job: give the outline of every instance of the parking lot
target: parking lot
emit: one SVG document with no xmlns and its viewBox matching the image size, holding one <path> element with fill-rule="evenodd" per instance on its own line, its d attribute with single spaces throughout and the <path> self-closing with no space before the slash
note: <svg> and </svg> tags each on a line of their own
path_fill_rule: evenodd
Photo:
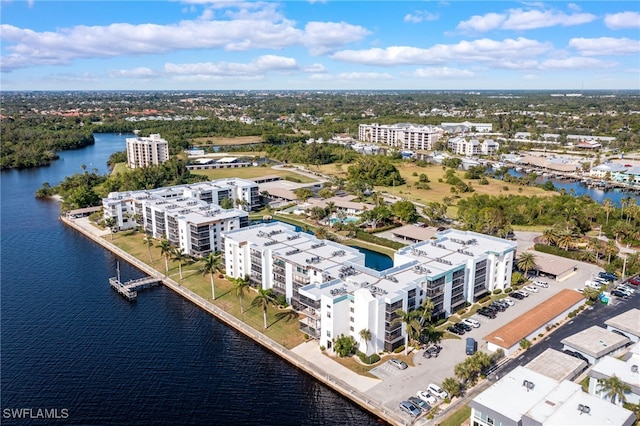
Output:
<svg viewBox="0 0 640 426">
<path fill-rule="evenodd" d="M 465 339 L 472 336 L 478 343 L 478 351 L 488 351 L 483 337 L 514 320 L 521 315 L 564 289 L 576 289 L 584 287 L 585 280 L 590 280 L 600 272 L 602 268 L 590 264 L 578 262 L 578 268 L 574 273 L 563 281 L 559 282 L 543 277 L 539 279 L 549 284 L 549 288 L 539 288 L 537 294 L 528 290 L 529 296 L 521 300 L 511 299 L 516 303 L 503 312 L 498 312 L 497 317 L 493 319 L 477 314 L 470 316 L 482 325 L 478 328 L 474 328 L 460 337 L 447 332 L 440 343 L 442 350 L 438 357 L 424 358 L 421 350 L 413 352 L 413 360 L 414 366 L 401 370 L 387 362 L 370 371 L 383 381 L 371 388 L 367 393 L 384 404 L 387 409 L 400 413 L 399 403 L 411 396 L 415 396 L 418 390 L 425 390 L 430 383 L 441 385 L 445 378 L 454 376 L 453 370 L 455 365 L 461 362 L 466 358 L 465 349 Z M 621 302 L 618 298 L 613 298 L 610 304 L 614 305 Z M 402 413 L 408 420 L 410 419 L 408 414 Z"/>
</svg>

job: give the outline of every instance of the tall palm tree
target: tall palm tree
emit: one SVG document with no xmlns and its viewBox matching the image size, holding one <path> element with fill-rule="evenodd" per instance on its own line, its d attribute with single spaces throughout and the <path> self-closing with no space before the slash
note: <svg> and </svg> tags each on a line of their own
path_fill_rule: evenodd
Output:
<svg viewBox="0 0 640 426">
<path fill-rule="evenodd" d="M 626 402 L 626 395 L 624 394 L 631 392 L 631 387 L 626 383 L 619 378 L 614 374 L 613 376 L 607 379 L 602 379 L 598 380 L 597 388 L 604 393 L 606 397 L 611 399 L 611 403 L 616 404 L 616 402 L 622 403 Z"/>
<path fill-rule="evenodd" d="M 224 269 L 224 265 L 220 253 L 209 253 L 209 255 L 201 259 L 204 263 L 202 270 L 203 274 L 209 273 L 210 277 L 212 293 L 212 299 L 215 300 L 214 274 L 220 272 Z"/>
<path fill-rule="evenodd" d="M 613 203 L 611 199 L 606 197 L 602 204 L 602 206 L 605 210 L 606 214 L 606 223 L 604 224 L 608 225 L 609 217 L 610 214 L 613 209 Z"/>
<path fill-rule="evenodd" d="M 164 239 L 160 241 L 160 242 L 156 247 L 160 248 L 161 254 L 164 257 L 165 261 L 165 271 L 166 271 L 165 275 L 168 275 L 169 266 L 168 265 L 168 260 L 171 256 L 172 250 L 172 248 L 169 242 L 165 239 Z"/>
<path fill-rule="evenodd" d="M 246 277 L 244 278 L 239 278 L 235 279 L 233 288 L 235 292 L 239 299 L 242 314 L 244 313 L 243 298 L 250 285 L 249 281 Z"/>
<path fill-rule="evenodd" d="M 574 239 L 573 235 L 569 229 L 567 229 L 560 233 L 560 234 L 557 239 L 556 244 L 561 248 L 565 250 L 569 250 L 573 245 L 574 243 Z"/>
<path fill-rule="evenodd" d="M 179 266 L 179 276 L 181 281 L 183 279 L 182 268 L 183 262 L 187 263 L 187 261 L 191 260 L 191 256 L 188 254 L 183 252 L 181 248 L 179 247 L 174 247 L 171 253 L 171 256 L 174 260 L 178 262 Z"/>
<path fill-rule="evenodd" d="M 143 241 L 147 246 L 149 255 L 150 263 L 153 263 L 152 253 L 151 252 L 151 248 L 153 245 L 153 239 L 150 235 L 146 235 L 143 240 Z"/>
<path fill-rule="evenodd" d="M 555 229 L 553 228 L 546 228 L 543 232 L 542 237 L 541 237 L 544 242 L 549 245 L 551 245 L 555 243 L 556 242 L 557 234 Z"/>
<path fill-rule="evenodd" d="M 416 310 L 412 311 L 406 312 L 401 309 L 397 309 L 394 313 L 398 316 L 390 323 L 394 325 L 402 322 L 405 326 L 405 355 L 408 355 L 408 350 L 409 342 L 414 339 L 416 335 L 418 335 L 421 329 L 419 319 L 420 312 Z"/>
<path fill-rule="evenodd" d="M 536 262 L 537 257 L 532 252 L 526 251 L 518 256 L 517 262 L 517 266 L 519 269 L 524 271 L 524 275 L 528 280 L 528 271 L 539 268 Z"/>
<path fill-rule="evenodd" d="M 115 218 L 109 217 L 110 218 L 106 218 L 104 221 L 105 226 L 109 228 L 111 237 L 112 242 L 113 241 L 113 237 L 114 229 L 117 224 L 117 222 Z"/>
<path fill-rule="evenodd" d="M 435 306 L 433 302 L 432 302 L 430 298 L 426 298 L 422 303 L 420 310 L 420 326 L 423 327 L 431 322 L 431 317 L 433 310 Z"/>
<path fill-rule="evenodd" d="M 251 305 L 252 307 L 259 306 L 262 308 L 263 313 L 264 325 L 264 329 L 268 328 L 267 321 L 267 311 L 268 305 L 274 301 L 273 293 L 271 289 L 266 289 L 258 288 L 258 295 L 252 300 Z"/>
<path fill-rule="evenodd" d="M 605 245 L 605 253 L 607 254 L 608 258 L 607 263 L 611 263 L 611 258 L 613 254 L 617 254 L 619 251 L 615 240 L 608 240 L 606 244 Z"/>
<path fill-rule="evenodd" d="M 361 329 L 359 333 L 359 337 L 364 341 L 365 345 L 365 355 L 368 351 L 368 342 L 371 339 L 372 335 L 369 329 Z"/>
</svg>

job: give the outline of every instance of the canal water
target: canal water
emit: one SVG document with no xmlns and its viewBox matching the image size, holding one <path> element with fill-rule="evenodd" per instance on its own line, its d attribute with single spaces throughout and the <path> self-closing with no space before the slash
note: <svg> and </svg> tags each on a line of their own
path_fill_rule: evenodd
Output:
<svg viewBox="0 0 640 426">
<path fill-rule="evenodd" d="M 626 197 L 631 197 L 640 202 L 640 195 L 622 191 L 619 189 L 615 189 L 606 191 L 598 188 L 592 188 L 580 182 L 568 182 L 564 180 L 550 179 L 539 175 L 535 182 L 542 184 L 549 180 L 550 180 L 559 191 L 563 189 L 569 194 L 579 197 L 579 196 L 588 195 L 591 199 L 600 204 L 602 204 L 608 197 L 617 207 L 621 206 L 620 201 Z M 513 176 L 518 177 L 525 177 L 527 173 L 519 172 L 509 168 L 508 173 Z"/>
<path fill-rule="evenodd" d="M 81 165 L 107 172 L 106 161 L 112 152 L 124 150 L 126 135 L 96 134 L 96 144 L 79 150 L 62 152 L 60 159 L 47 168 L 1 171 L 0 226 L 0 289 L 2 374 L 0 378 L 2 425 L 12 424 L 179 425 L 221 424 L 228 425 L 358 425 L 376 424 L 376 418 L 170 291 L 162 287 L 141 293 L 136 303 L 129 303 L 110 288 L 108 278 L 116 274 L 116 257 L 58 221 L 59 205 L 55 202 L 35 199 L 34 194 L 44 181 L 56 185 L 66 176 L 82 171 Z M 5 417 L 5 409 L 57 410 L 67 418 L 18 420 Z M 120 261 L 122 279 L 139 278 L 141 273 Z"/>
</svg>

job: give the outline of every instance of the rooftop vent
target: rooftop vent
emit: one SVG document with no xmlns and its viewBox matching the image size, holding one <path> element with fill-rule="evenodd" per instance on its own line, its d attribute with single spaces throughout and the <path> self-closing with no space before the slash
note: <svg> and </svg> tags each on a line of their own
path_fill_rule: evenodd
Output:
<svg viewBox="0 0 640 426">
<path fill-rule="evenodd" d="M 521 385 L 527 388 L 527 392 L 534 389 L 535 385 L 533 382 L 526 380 L 525 379 Z"/>
<path fill-rule="evenodd" d="M 578 411 L 580 411 L 580 415 L 584 414 L 582 413 L 589 414 L 590 412 L 590 407 L 582 404 L 579 404 L 578 407 Z"/>
<path fill-rule="evenodd" d="M 632 373 L 638 373 L 638 365 L 635 365 L 635 364 L 631 366 L 631 369 Z"/>
</svg>

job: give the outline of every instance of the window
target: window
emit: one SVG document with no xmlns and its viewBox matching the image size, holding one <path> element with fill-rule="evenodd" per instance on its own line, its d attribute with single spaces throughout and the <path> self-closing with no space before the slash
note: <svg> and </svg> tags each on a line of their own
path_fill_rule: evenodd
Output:
<svg viewBox="0 0 640 426">
<path fill-rule="evenodd" d="M 331 305 L 328 304 L 326 305 L 327 309 L 331 309 Z"/>
<path fill-rule="evenodd" d="M 350 317 L 350 322 L 354 322 L 354 317 Z"/>
<path fill-rule="evenodd" d="M 327 318 L 331 318 L 331 313 L 329 312 L 327 312 Z"/>
<path fill-rule="evenodd" d="M 354 327 L 352 326 L 350 326 L 350 331 L 353 332 L 354 331 Z"/>
<path fill-rule="evenodd" d="M 351 313 L 354 313 L 354 307 L 351 307 L 350 310 Z"/>
<path fill-rule="evenodd" d="M 331 338 L 331 332 L 329 331 L 326 332 L 327 337 Z"/>
</svg>

